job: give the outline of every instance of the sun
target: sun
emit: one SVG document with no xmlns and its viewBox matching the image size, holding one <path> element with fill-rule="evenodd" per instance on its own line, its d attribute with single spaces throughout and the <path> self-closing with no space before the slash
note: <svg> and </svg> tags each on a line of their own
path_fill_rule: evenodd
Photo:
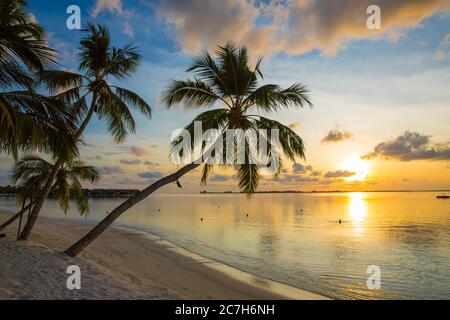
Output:
<svg viewBox="0 0 450 320">
<path fill-rule="evenodd" d="M 369 174 L 370 169 L 368 164 L 367 161 L 365 161 L 357 157 L 352 157 L 344 160 L 340 165 L 340 169 L 353 172 L 356 173 L 353 175 L 344 179 L 347 181 L 364 181 L 367 177 Z"/>
</svg>

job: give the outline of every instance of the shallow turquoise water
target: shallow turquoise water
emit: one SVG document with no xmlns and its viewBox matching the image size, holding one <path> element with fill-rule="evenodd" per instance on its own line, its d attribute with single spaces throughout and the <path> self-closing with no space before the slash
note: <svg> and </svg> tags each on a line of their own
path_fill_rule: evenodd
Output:
<svg viewBox="0 0 450 320">
<path fill-rule="evenodd" d="M 391 192 L 387 193 L 328 193 L 306 194 L 257 194 L 250 197 L 243 195 L 156 195 L 143 201 L 120 218 L 119 224 L 131 226 L 157 234 L 191 251 L 254 274 L 334 298 L 349 299 L 368 298 L 399 299 L 450 299 L 450 200 L 435 199 L 435 193 L 425 192 L 404 193 Z M 98 220 L 120 203 L 123 199 L 93 199 L 87 221 L 92 222 Z M 366 282 L 370 274 L 366 271 L 369 265 L 379 266 L 381 271 L 381 289 L 368 289 Z M 63 217 L 55 201 L 48 200 L 45 212 L 47 216 Z M 10 197 L 0 197 L 0 208 L 11 210 L 16 200 Z M 67 218 L 84 219 L 74 212 L 70 212 Z"/>
</svg>

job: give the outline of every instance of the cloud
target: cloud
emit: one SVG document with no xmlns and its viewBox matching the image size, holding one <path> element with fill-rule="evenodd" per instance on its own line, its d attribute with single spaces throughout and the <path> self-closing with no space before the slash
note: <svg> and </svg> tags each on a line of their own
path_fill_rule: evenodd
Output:
<svg viewBox="0 0 450 320">
<path fill-rule="evenodd" d="M 175 26 L 178 39 L 182 46 L 183 51 L 191 53 L 197 53 L 208 45 L 211 46 L 230 40 L 238 41 L 243 39 L 253 30 L 253 26 L 260 13 L 258 8 L 254 4 L 244 0 L 226 0 L 222 1 L 210 0 L 186 0 L 182 1 L 174 0 L 168 0 L 163 2 L 158 9 L 159 12 L 167 21 Z"/>
<path fill-rule="evenodd" d="M 310 173 L 310 176 L 312 176 L 316 177 L 321 175 L 322 173 L 322 172 L 318 170 L 314 170 L 314 171 Z"/>
<path fill-rule="evenodd" d="M 294 163 L 292 166 L 292 171 L 295 173 L 302 173 L 311 172 L 313 171 L 313 167 L 310 165 L 305 166 L 305 165 Z"/>
<path fill-rule="evenodd" d="M 147 179 L 152 180 L 162 177 L 162 173 L 161 172 L 157 172 L 145 171 L 147 172 L 142 172 L 138 173 L 138 175 L 139 177 Z"/>
<path fill-rule="evenodd" d="M 31 14 L 33 13 L 28 13 L 26 16 L 27 20 L 31 23 L 38 24 L 39 22 L 35 15 Z"/>
<path fill-rule="evenodd" d="M 323 176 L 326 178 L 337 178 L 350 177 L 355 175 L 355 172 L 353 172 L 346 170 L 338 170 L 334 171 L 329 171 Z"/>
<path fill-rule="evenodd" d="M 365 24 L 369 15 L 366 13 L 367 7 L 373 4 L 373 0 L 343 0 L 339 1 L 319 0 L 254 1 L 246 0 L 183 0 L 165 0 L 158 6 L 157 11 L 166 21 L 174 26 L 177 39 L 184 51 L 190 53 L 198 53 L 201 49 L 214 47 L 227 41 L 233 41 L 239 44 L 246 44 L 255 54 L 266 54 L 285 53 L 291 55 L 297 55 L 317 49 L 326 54 L 334 54 L 345 47 L 351 40 L 373 39 L 386 35 L 393 41 L 401 36 L 409 29 L 419 27 L 424 19 L 450 8 L 450 2 L 446 0 L 398 0 L 394 1 L 386 0 L 375 1 L 381 7 L 382 30 L 369 30 Z"/>
<path fill-rule="evenodd" d="M 374 149 L 374 151 L 364 155 L 360 158 L 370 160 L 379 157 L 379 158 L 404 161 L 419 160 L 450 160 L 450 147 L 449 143 L 445 144 L 431 144 L 430 140 L 430 136 L 425 135 L 415 132 L 406 131 L 404 134 L 392 140 L 379 143 Z"/>
<path fill-rule="evenodd" d="M 450 53 L 446 53 L 450 48 L 450 33 L 449 33 L 445 36 L 444 36 L 440 43 L 439 47 L 435 55 L 436 60 L 443 61 L 441 60 L 445 60 Z"/>
<path fill-rule="evenodd" d="M 103 175 L 110 175 L 114 174 L 123 173 L 123 169 L 117 166 L 104 166 L 100 167 L 96 167 L 97 171 L 98 171 Z"/>
<path fill-rule="evenodd" d="M 445 52 L 441 51 L 443 50 L 438 50 L 435 55 L 435 59 L 439 61 L 445 60 L 446 56 Z"/>
<path fill-rule="evenodd" d="M 211 181 L 227 181 L 231 179 L 233 177 L 226 175 L 215 175 L 210 178 Z"/>
<path fill-rule="evenodd" d="M 103 158 L 99 155 L 95 155 L 97 156 L 87 156 L 86 159 L 89 160 L 100 160 Z"/>
<path fill-rule="evenodd" d="M 289 126 L 290 129 L 296 129 L 300 127 L 300 123 L 298 122 L 292 122 L 294 123 L 290 123 Z"/>
<path fill-rule="evenodd" d="M 144 161 L 145 166 L 146 165 L 154 166 L 158 166 L 161 164 L 157 162 L 147 161 L 148 160 Z"/>
<path fill-rule="evenodd" d="M 124 27 L 123 33 L 127 35 L 128 37 L 132 38 L 134 33 L 133 29 L 129 23 L 130 22 L 125 22 Z"/>
<path fill-rule="evenodd" d="M 92 10 L 91 12 L 91 16 L 95 17 L 100 13 L 103 11 L 108 11 L 115 14 L 122 15 L 124 12 L 121 0 L 96 0 L 95 6 Z"/>
<path fill-rule="evenodd" d="M 317 177 L 301 176 L 293 174 L 289 174 L 287 175 L 283 175 L 279 178 L 276 180 L 284 182 L 301 184 L 304 183 L 316 183 L 320 182 L 320 179 Z"/>
<path fill-rule="evenodd" d="M 149 154 L 151 152 L 147 149 L 142 147 L 135 146 L 132 146 L 131 148 L 130 146 L 130 150 L 135 156 L 140 157 L 144 156 Z"/>
<path fill-rule="evenodd" d="M 119 161 L 121 163 L 127 165 L 136 165 L 141 163 L 141 160 L 139 159 L 123 159 Z"/>
<path fill-rule="evenodd" d="M 339 129 L 329 130 L 325 137 L 321 139 L 321 143 L 329 143 L 334 142 L 332 143 L 344 141 L 349 139 L 354 136 L 353 135 L 351 132 L 347 131 L 340 131 L 338 130 Z"/>
</svg>

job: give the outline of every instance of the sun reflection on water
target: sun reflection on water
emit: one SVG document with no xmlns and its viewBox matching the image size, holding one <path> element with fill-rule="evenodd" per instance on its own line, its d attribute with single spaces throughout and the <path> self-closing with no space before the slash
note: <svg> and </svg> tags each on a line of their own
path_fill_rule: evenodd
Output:
<svg viewBox="0 0 450 320">
<path fill-rule="evenodd" d="M 349 193 L 349 198 L 348 213 L 351 221 L 354 227 L 354 231 L 356 231 L 359 235 L 364 230 L 364 226 L 368 215 L 368 210 L 366 198 L 366 194 L 359 192 Z"/>
</svg>

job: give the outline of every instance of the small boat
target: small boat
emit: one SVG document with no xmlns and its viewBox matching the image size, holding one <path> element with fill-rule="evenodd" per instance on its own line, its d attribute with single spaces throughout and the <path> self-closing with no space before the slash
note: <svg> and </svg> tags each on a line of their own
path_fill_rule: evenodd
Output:
<svg viewBox="0 0 450 320">
<path fill-rule="evenodd" d="M 441 199 L 449 199 L 450 197 L 449 195 L 439 195 L 437 196 L 436 197 L 436 198 Z"/>
</svg>

